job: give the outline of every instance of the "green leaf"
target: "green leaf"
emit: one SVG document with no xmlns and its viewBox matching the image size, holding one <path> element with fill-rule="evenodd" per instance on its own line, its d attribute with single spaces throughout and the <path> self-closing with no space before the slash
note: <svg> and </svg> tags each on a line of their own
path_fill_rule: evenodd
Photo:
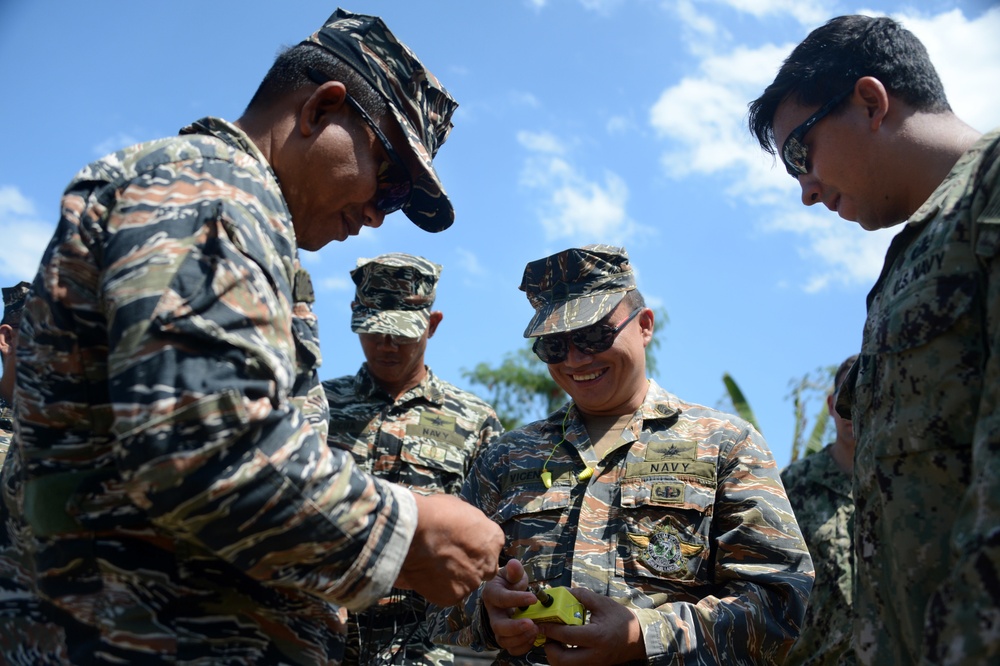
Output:
<svg viewBox="0 0 1000 666">
<path fill-rule="evenodd" d="M 760 432 L 761 430 L 756 418 L 750 406 L 743 393 L 735 381 L 729 373 L 724 373 L 722 379 L 724 383 L 728 394 L 734 408 L 739 416 L 749 422 Z"/>
</svg>

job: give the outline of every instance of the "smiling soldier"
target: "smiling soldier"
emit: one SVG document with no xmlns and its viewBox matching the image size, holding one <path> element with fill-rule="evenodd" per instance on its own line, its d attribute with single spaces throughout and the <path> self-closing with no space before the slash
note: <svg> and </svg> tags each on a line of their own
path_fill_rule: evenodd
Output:
<svg viewBox="0 0 1000 666">
<path fill-rule="evenodd" d="M 485 585 L 449 618 L 450 639 L 478 648 L 503 648 L 497 663 L 634 663 L 745 664 L 779 663 L 797 636 L 813 577 L 811 562 L 766 443 L 751 425 L 736 417 L 680 400 L 646 377 L 645 349 L 652 338 L 655 317 L 636 288 L 635 276 L 624 248 L 594 245 L 569 249 L 526 265 L 521 286 L 536 312 L 524 335 L 535 340 L 533 350 L 573 400 L 546 418 L 506 434 L 477 459 L 461 494 L 502 526 L 506 539 L 500 575 Z M 511 612 L 536 600 L 529 587 L 567 586 L 591 614 L 582 627 L 511 618 Z M 546 637 L 543 647 L 534 646 L 538 633 Z"/>
</svg>

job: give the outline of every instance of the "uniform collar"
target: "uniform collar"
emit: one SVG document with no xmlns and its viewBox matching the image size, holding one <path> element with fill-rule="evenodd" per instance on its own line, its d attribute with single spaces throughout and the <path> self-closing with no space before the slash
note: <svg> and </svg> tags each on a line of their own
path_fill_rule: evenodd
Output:
<svg viewBox="0 0 1000 666">
<path fill-rule="evenodd" d="M 402 403 L 413 400 L 422 399 L 434 405 L 442 405 L 444 401 L 444 391 L 441 382 L 428 365 L 424 379 L 419 384 L 402 394 L 397 402 Z M 389 395 L 378 386 L 368 369 L 367 363 L 364 363 L 354 378 L 354 390 L 357 395 L 370 400 L 376 398 L 389 401 Z"/>
</svg>

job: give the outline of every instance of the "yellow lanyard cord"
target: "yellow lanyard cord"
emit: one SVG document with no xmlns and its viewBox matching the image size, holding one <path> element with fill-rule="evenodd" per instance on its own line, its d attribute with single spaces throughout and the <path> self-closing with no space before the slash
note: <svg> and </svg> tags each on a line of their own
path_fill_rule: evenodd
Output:
<svg viewBox="0 0 1000 666">
<path fill-rule="evenodd" d="M 552 473 L 547 470 L 547 466 L 559 445 L 566 441 L 566 424 L 569 413 L 576 403 L 571 403 L 567 408 L 562 423 L 562 437 L 553 447 L 543 466 L 540 476 L 542 482 L 546 489 L 551 488 L 552 482 Z M 587 481 L 593 474 L 594 470 L 588 465 L 585 470 L 577 476 L 578 481 Z"/>
</svg>

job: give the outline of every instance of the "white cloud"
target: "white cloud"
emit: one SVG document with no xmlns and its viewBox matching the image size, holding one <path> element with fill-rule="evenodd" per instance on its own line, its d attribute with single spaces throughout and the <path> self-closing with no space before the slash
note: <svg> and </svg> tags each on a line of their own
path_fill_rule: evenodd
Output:
<svg viewBox="0 0 1000 666">
<path fill-rule="evenodd" d="M 760 228 L 769 233 L 793 233 L 799 236 L 799 254 L 810 263 L 814 273 L 803 289 L 814 292 L 835 284 L 864 284 L 872 282 L 880 272 L 884 251 L 893 232 L 871 234 L 837 218 L 793 206 L 799 195 L 798 187 L 770 157 L 762 153 L 746 129 L 746 105 L 769 84 L 784 58 L 796 44 L 768 44 L 755 48 L 737 45 L 719 53 L 704 53 L 704 45 L 689 49 L 700 61 L 689 76 L 663 91 L 650 112 L 650 122 L 657 135 L 667 143 L 660 160 L 669 176 L 679 179 L 695 176 L 725 177 L 727 197 L 760 207 Z M 1000 86 L 986 84 L 1000 79 L 1000 8 L 994 8 L 972 21 L 956 10 L 934 15 L 905 14 L 895 15 L 925 43 L 957 114 L 980 131 L 1000 125 Z M 825 6 L 817 1 L 795 10 L 784 0 L 718 0 L 758 18 L 788 10 L 805 23 L 818 25 L 834 13 L 822 10 L 823 16 L 806 20 Z M 693 32 L 722 31 L 683 0 L 678 4 L 679 13 Z"/>
<path fill-rule="evenodd" d="M 1000 124 L 1000 59 L 1000 7 L 994 7 L 975 20 L 967 20 L 958 9 L 936 16 L 894 15 L 923 42 L 945 86 L 945 90 L 953 109 L 958 116 L 980 131 L 988 131 Z"/>
<path fill-rule="evenodd" d="M 759 19 L 765 19 L 783 15 L 789 15 L 804 25 L 812 26 L 820 23 L 834 15 L 835 3 L 819 0 L 718 0 L 723 4 L 744 13 L 749 14 Z"/>
<path fill-rule="evenodd" d="M 109 154 L 126 147 L 139 143 L 142 140 L 137 138 L 134 135 L 126 133 L 117 133 L 95 145 L 92 149 L 95 155 L 102 157 Z"/>
<path fill-rule="evenodd" d="M 354 289 L 354 285 L 352 281 L 346 278 L 327 276 L 319 280 L 317 284 L 321 291 L 334 291 L 338 292 L 351 291 Z"/>
<path fill-rule="evenodd" d="M 873 232 L 864 231 L 857 225 L 830 214 L 825 210 L 815 210 L 783 204 L 776 207 L 767 221 L 759 226 L 764 232 L 780 232 L 798 235 L 802 239 L 797 251 L 802 259 L 811 266 L 812 272 L 806 283 L 800 286 L 805 292 L 814 293 L 834 284 L 847 286 L 874 283 L 880 273 L 885 253 L 898 228 L 883 229 Z"/>
<path fill-rule="evenodd" d="M 617 115 L 609 118 L 606 123 L 606 130 L 608 133 L 613 135 L 626 133 L 630 131 L 634 128 L 634 123 L 631 118 L 625 116 Z"/>
<path fill-rule="evenodd" d="M 53 223 L 40 219 L 32 202 L 22 194 L 18 188 L 10 185 L 2 185 L 0 189 L 0 236 L 3 240 L 4 250 L 0 254 L 0 273 L 7 278 L 5 282 L 31 281 L 35 275 L 45 249 L 52 235 L 54 228 Z"/>
<path fill-rule="evenodd" d="M 517 135 L 518 142 L 524 147 L 530 151 L 558 155 L 565 154 L 567 149 L 557 136 L 547 132 L 536 132 L 520 131 Z"/>
<path fill-rule="evenodd" d="M 487 272 L 480 262 L 477 256 L 473 252 L 457 246 L 456 252 L 459 256 L 459 265 L 470 274 L 476 276 L 482 276 Z"/>
<path fill-rule="evenodd" d="M 630 238 L 654 232 L 632 220 L 627 213 L 628 188 L 623 179 L 612 171 L 606 171 L 601 182 L 588 179 L 565 158 L 566 144 L 550 133 L 518 132 L 518 140 L 530 153 L 522 170 L 520 182 L 526 188 L 543 192 L 545 197 L 539 204 L 539 217 L 548 241 L 570 238 L 579 243 L 602 242 L 623 245 Z"/>
<path fill-rule="evenodd" d="M 519 107 L 537 108 L 540 107 L 540 103 L 537 97 L 532 93 L 525 91 L 519 91 L 515 90 L 508 94 L 509 100 L 512 106 Z"/>
</svg>

